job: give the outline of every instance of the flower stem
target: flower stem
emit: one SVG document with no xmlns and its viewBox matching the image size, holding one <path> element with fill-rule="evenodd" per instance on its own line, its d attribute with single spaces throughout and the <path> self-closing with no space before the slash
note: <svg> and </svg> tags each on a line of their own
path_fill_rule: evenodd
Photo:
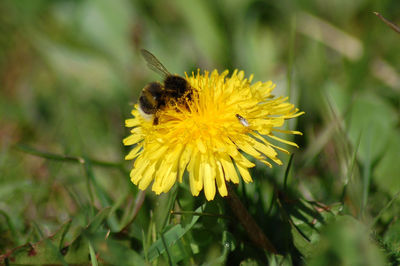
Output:
<svg viewBox="0 0 400 266">
<path fill-rule="evenodd" d="M 271 253 L 278 254 L 275 248 L 269 240 L 253 218 L 247 210 L 247 209 L 240 200 L 236 193 L 233 184 L 227 183 L 228 192 L 227 201 L 231 208 L 231 209 L 248 234 L 249 238 L 253 241 L 253 243 L 267 251 Z"/>
<path fill-rule="evenodd" d="M 23 144 L 18 144 L 13 147 L 21 151 L 29 154 L 47 159 L 59 161 L 69 162 L 73 162 L 83 164 L 85 164 L 88 159 L 93 165 L 95 165 L 105 167 L 111 167 L 120 168 L 122 167 L 122 163 L 117 162 L 113 162 L 103 161 L 81 157 L 79 156 L 75 156 L 63 155 L 51 153 L 44 151 L 40 151 Z"/>
<path fill-rule="evenodd" d="M 372 12 L 377 16 L 387 25 L 391 28 L 398 33 L 400 33 L 400 27 L 394 23 L 388 20 L 379 13 L 377 12 Z"/>
</svg>

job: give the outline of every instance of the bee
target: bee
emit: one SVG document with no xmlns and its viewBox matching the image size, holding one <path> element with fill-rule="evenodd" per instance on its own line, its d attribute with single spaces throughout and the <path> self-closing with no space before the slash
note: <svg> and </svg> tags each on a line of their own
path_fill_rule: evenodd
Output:
<svg viewBox="0 0 400 266">
<path fill-rule="evenodd" d="M 149 119 L 153 119 L 153 125 L 158 125 L 158 115 L 166 106 L 169 102 L 174 101 L 178 102 L 185 98 L 189 100 L 191 99 L 192 89 L 190 85 L 186 79 L 178 75 L 171 74 L 157 58 L 151 53 L 145 49 L 141 49 L 141 54 L 146 61 L 149 68 L 160 74 L 164 77 L 163 84 L 159 82 L 151 82 L 143 88 L 139 100 L 139 111 L 144 118 Z"/>
</svg>

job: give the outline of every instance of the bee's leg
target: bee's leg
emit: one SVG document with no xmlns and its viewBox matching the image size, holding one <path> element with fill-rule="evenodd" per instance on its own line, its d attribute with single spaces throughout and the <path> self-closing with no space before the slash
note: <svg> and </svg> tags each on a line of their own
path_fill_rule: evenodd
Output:
<svg viewBox="0 0 400 266">
<path fill-rule="evenodd" d="M 158 121 L 159 123 L 158 119 L 159 120 L 157 115 L 154 115 L 153 124 L 154 125 L 158 125 Z"/>
<path fill-rule="evenodd" d="M 185 94 L 180 100 L 181 100 L 181 104 L 183 104 L 184 108 L 188 110 L 190 110 L 189 103 L 190 102 L 192 101 L 193 97 L 192 90 L 188 90 Z"/>
<path fill-rule="evenodd" d="M 188 101 L 191 101 L 193 96 L 193 92 L 191 88 L 189 86 L 189 89 L 187 91 L 186 95 L 185 95 Z"/>
</svg>

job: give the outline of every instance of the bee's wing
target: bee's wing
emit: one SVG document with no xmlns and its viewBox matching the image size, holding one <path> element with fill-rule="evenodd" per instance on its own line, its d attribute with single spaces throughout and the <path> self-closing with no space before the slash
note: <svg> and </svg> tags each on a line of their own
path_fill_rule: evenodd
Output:
<svg viewBox="0 0 400 266">
<path fill-rule="evenodd" d="M 144 49 L 141 49 L 141 53 L 143 57 L 146 61 L 149 68 L 154 71 L 164 76 L 172 75 L 170 73 L 164 66 L 153 54 L 148 51 Z"/>
</svg>

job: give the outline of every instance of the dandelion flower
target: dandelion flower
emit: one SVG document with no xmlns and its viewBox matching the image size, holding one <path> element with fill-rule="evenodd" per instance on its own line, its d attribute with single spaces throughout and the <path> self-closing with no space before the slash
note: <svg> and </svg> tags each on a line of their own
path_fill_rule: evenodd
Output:
<svg viewBox="0 0 400 266">
<path fill-rule="evenodd" d="M 246 154 L 256 159 L 270 167 L 272 162 L 281 166 L 281 161 L 277 156 L 277 150 L 288 153 L 288 151 L 271 143 L 270 139 L 297 147 L 296 143 L 279 138 L 275 133 L 301 134 L 300 132 L 278 129 L 284 125 L 285 120 L 296 117 L 303 114 L 283 97 L 274 98 L 271 94 L 276 85 L 271 81 L 252 83 L 253 75 L 246 79 L 243 71 L 234 71 L 230 77 L 227 70 L 221 73 L 215 70 L 210 73 L 208 71 L 193 73 L 189 76 L 185 74 L 187 80 L 193 89 L 193 95 L 183 103 L 171 102 L 157 113 L 158 121 L 157 125 L 140 114 L 136 104 L 132 112 L 133 118 L 126 120 L 126 127 L 132 128 L 131 135 L 122 140 L 125 145 L 136 145 L 124 159 L 129 160 L 135 159 L 130 175 L 132 182 L 144 191 L 152 182 L 152 190 L 157 194 L 169 191 L 176 181 L 182 182 L 183 172 L 188 171 L 191 193 L 196 197 L 203 189 L 207 200 L 213 200 L 217 189 L 221 196 L 228 196 L 226 182 L 239 183 L 240 176 L 245 183 L 252 182 L 252 178 L 248 170 L 256 165 L 246 158 Z"/>
</svg>

